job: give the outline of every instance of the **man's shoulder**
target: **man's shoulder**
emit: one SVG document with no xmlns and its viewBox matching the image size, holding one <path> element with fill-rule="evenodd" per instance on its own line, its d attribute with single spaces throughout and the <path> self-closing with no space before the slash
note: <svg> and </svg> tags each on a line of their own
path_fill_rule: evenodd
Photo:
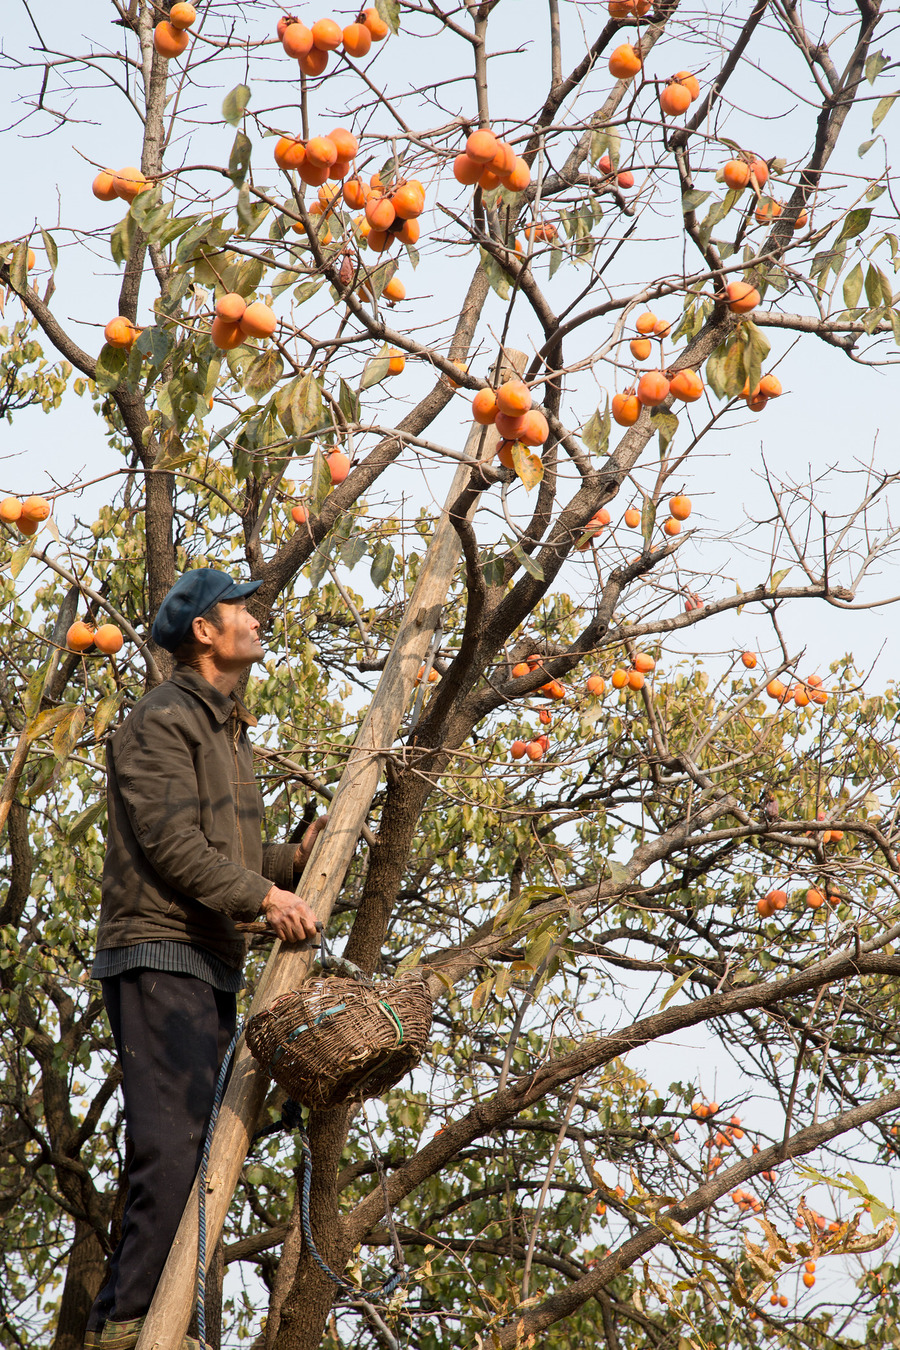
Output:
<svg viewBox="0 0 900 1350">
<path fill-rule="evenodd" d="M 145 694 L 137 701 L 112 739 L 121 745 L 148 723 L 177 721 L 186 725 L 208 717 L 201 702 L 186 688 L 172 679 L 167 679 Z"/>
</svg>

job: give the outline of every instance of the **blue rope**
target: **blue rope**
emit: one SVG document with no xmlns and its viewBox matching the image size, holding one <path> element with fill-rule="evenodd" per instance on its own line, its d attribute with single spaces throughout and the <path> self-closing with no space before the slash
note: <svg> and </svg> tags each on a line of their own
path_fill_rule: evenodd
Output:
<svg viewBox="0 0 900 1350">
<path fill-rule="evenodd" d="M 375 1291 L 367 1292 L 361 1290 L 331 1269 L 318 1252 L 313 1238 L 309 1211 L 312 1175 L 312 1156 L 307 1135 L 301 1127 L 299 1133 L 302 1157 L 301 1223 L 304 1240 L 310 1255 L 322 1273 L 344 1292 L 355 1297 L 363 1297 L 369 1300 L 388 1299 L 404 1279 L 405 1271 L 401 1268 L 396 1270 Z"/>
<path fill-rule="evenodd" d="M 214 1131 L 234 1050 L 242 1030 L 242 1019 L 239 1019 L 232 1039 L 225 1053 L 218 1076 L 213 1106 L 207 1128 L 198 1176 L 199 1191 L 198 1202 L 198 1251 L 197 1310 L 198 1331 L 201 1347 L 206 1348 L 205 1297 L 207 1250 L 206 1199 L 206 1183 L 209 1158 Z"/>
</svg>

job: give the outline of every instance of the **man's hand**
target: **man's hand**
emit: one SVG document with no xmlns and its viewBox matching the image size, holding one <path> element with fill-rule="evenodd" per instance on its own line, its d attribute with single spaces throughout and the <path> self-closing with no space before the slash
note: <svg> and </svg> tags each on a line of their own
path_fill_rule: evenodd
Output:
<svg viewBox="0 0 900 1350">
<path fill-rule="evenodd" d="M 261 912 L 280 939 L 287 943 L 301 943 L 313 938 L 317 931 L 317 918 L 310 906 L 293 892 L 283 890 L 273 885 L 262 901 Z"/>
<path fill-rule="evenodd" d="M 327 823 L 328 815 L 324 814 L 311 823 L 305 831 L 300 842 L 296 848 L 293 865 L 294 872 L 298 874 L 303 871 L 308 861 L 317 838 L 320 833 Z"/>
</svg>

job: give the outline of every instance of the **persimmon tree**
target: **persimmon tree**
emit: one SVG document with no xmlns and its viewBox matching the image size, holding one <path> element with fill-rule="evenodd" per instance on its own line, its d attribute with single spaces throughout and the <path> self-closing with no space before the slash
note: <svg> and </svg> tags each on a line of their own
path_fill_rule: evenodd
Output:
<svg viewBox="0 0 900 1350">
<path fill-rule="evenodd" d="M 795 635 L 811 608 L 833 644 L 839 615 L 885 608 L 895 476 L 862 459 L 793 480 L 760 457 L 760 499 L 703 533 L 689 495 L 755 416 L 775 447 L 792 371 L 827 357 L 845 389 L 897 356 L 897 219 L 884 125 L 892 104 L 893 9 L 874 0 L 808 8 L 789 0 L 703 5 L 379 1 L 366 18 L 289 24 L 263 3 L 169 5 L 90 5 L 90 39 L 62 54 L 39 23 L 2 58 L 25 109 L 6 133 L 71 156 L 84 121 L 129 126 L 132 168 L 86 154 L 81 197 L 63 196 L 57 221 L 17 222 L 1 251 L 0 412 L 32 430 L 40 406 L 60 444 L 75 400 L 91 404 L 99 451 L 77 472 L 33 450 L 4 466 L 2 594 L 5 893 L 2 900 L 2 1343 L 77 1348 L 121 1219 L 127 1161 L 109 1036 L 89 973 L 104 837 L 103 739 L 170 662 L 147 636 L 159 601 L 185 566 L 240 566 L 263 583 L 254 599 L 271 655 L 248 683 L 270 830 L 281 837 L 331 798 L 442 508 L 457 528 L 461 562 L 342 895 L 330 937 L 368 973 L 427 966 L 437 998 L 432 1042 L 420 1068 L 381 1102 L 313 1114 L 312 1225 L 321 1254 L 361 1292 L 340 1294 L 315 1263 L 298 1228 L 298 1150 L 274 1090 L 229 1216 L 220 1260 L 229 1273 L 212 1332 L 283 1350 L 320 1346 L 755 1345 L 771 1334 L 808 1347 L 893 1342 L 898 1317 L 890 1203 L 857 1169 L 895 1156 L 898 861 L 894 686 L 875 694 L 839 649 L 818 672 Z M 642 1056 L 697 1028 L 708 1049 L 653 1080 Z M 126 640 L 119 652 L 72 649 L 74 622 L 116 625 Z M 386 1307 L 369 1296 L 398 1244 L 409 1278 Z M 121 272 L 118 298 L 76 284 L 95 269 L 98 247 Z M 443 508 L 443 493 L 460 462 L 471 469 L 465 490 Z M 822 1180 L 833 1186 L 826 1214 L 804 1198 Z M 256 934 L 247 970 L 252 985 L 267 946 Z"/>
</svg>

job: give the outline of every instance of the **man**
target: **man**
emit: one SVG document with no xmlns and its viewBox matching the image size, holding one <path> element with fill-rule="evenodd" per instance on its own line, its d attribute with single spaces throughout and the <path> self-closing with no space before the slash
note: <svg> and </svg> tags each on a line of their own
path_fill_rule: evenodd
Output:
<svg viewBox="0 0 900 1350">
<path fill-rule="evenodd" d="M 316 914 L 292 890 L 325 818 L 308 828 L 301 844 L 261 844 L 262 804 L 246 729 L 256 721 L 233 695 L 240 676 L 263 655 L 258 622 L 246 608 L 246 599 L 261 583 L 239 583 L 209 567 L 184 573 L 164 598 L 151 637 L 178 661 L 170 678 L 142 698 L 107 746 L 108 834 L 94 975 L 100 980 L 122 1070 L 126 1127 L 133 1151 L 128 1164 L 128 1192 L 121 1239 L 89 1318 L 85 1349 L 128 1350 L 135 1346 L 198 1168 L 220 1064 L 234 1031 L 245 944 L 234 923 L 263 915 L 283 942 L 303 942 L 316 934 Z"/>
</svg>

